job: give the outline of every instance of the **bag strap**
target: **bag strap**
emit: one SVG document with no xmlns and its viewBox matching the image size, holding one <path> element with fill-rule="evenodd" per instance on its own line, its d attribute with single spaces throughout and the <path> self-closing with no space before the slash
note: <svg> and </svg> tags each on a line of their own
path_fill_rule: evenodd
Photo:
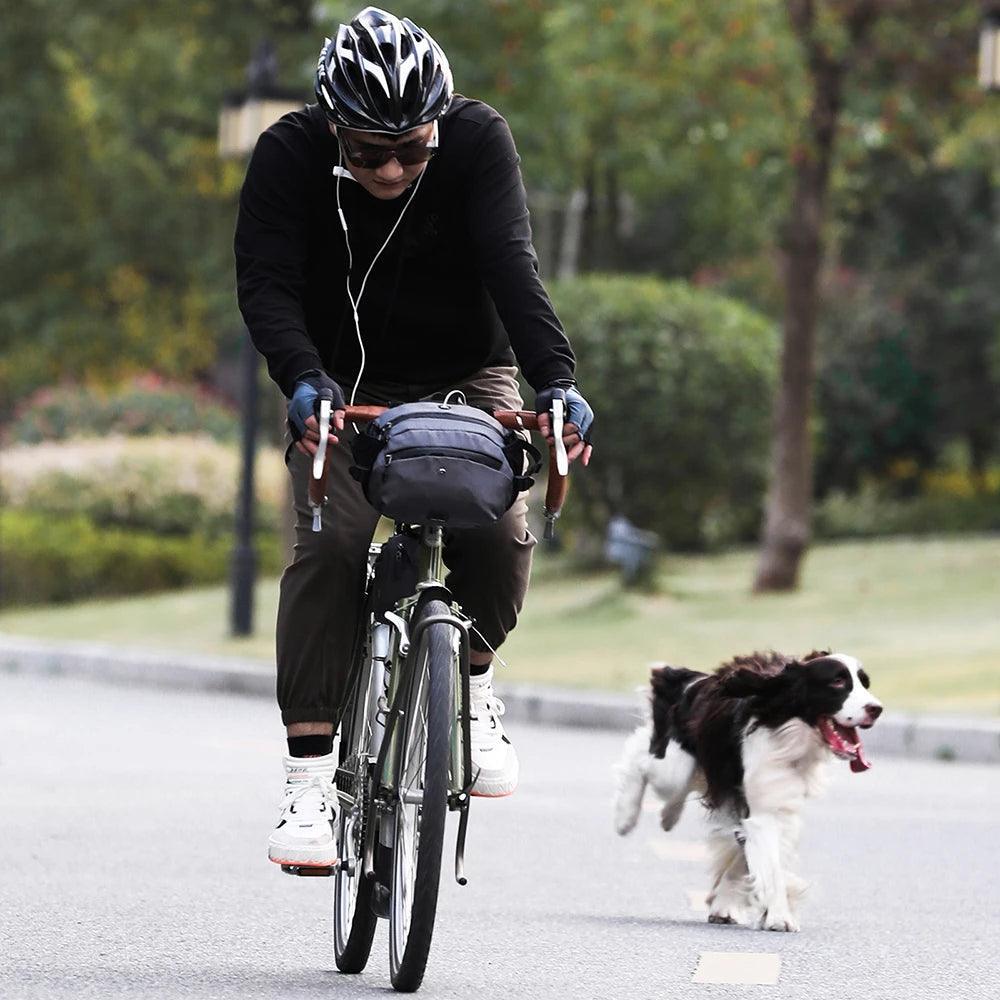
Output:
<svg viewBox="0 0 1000 1000">
<path fill-rule="evenodd" d="M 506 459 L 514 474 L 515 493 L 527 491 L 535 483 L 531 477 L 542 468 L 542 455 L 538 448 L 523 439 L 514 432 L 505 435 L 504 452 Z"/>
</svg>

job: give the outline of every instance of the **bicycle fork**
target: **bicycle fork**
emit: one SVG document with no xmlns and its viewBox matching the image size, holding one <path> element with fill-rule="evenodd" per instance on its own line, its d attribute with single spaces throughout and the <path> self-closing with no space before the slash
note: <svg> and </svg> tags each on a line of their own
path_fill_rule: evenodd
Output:
<svg viewBox="0 0 1000 1000">
<path fill-rule="evenodd" d="M 406 659 L 405 683 L 394 682 L 390 676 L 390 689 L 395 688 L 389 705 L 384 692 L 380 694 L 380 715 L 384 710 L 384 726 L 379 726 L 379 738 L 374 771 L 377 779 L 384 779 L 388 769 L 387 765 L 396 751 L 395 734 L 409 700 L 409 688 L 417 674 L 416 668 L 424 651 L 426 629 L 433 624 L 448 624 L 457 634 L 457 647 L 459 666 L 455 717 L 458 723 L 452 733 L 451 776 L 448 804 L 450 810 L 459 812 L 455 859 L 455 878 L 459 885 L 467 885 L 464 856 L 467 833 L 471 789 L 477 776 L 472 774 L 470 720 L 469 625 L 454 614 L 430 616 L 420 621 L 409 635 L 405 619 L 391 611 L 384 616 L 390 625 L 379 627 L 385 630 L 385 656 L 383 666 L 388 663 L 389 627 L 396 631 L 398 653 Z M 363 872 L 370 878 L 375 874 L 374 860 L 376 829 L 394 814 L 393 797 L 397 790 L 384 780 L 379 782 L 384 792 L 375 803 L 380 822 L 369 824 L 366 837 Z"/>
</svg>

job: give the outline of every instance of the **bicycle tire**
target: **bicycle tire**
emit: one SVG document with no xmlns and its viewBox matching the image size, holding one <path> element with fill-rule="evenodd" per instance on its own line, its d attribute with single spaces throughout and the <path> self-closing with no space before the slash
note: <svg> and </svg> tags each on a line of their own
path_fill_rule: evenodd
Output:
<svg viewBox="0 0 1000 1000">
<path fill-rule="evenodd" d="M 363 971 L 368 961 L 378 920 L 370 904 L 375 882 L 366 878 L 361 870 L 367 826 L 371 819 L 371 805 L 370 801 L 371 777 L 366 767 L 357 763 L 362 756 L 367 755 L 373 706 L 368 705 L 369 680 L 367 671 L 362 670 L 358 678 L 349 712 L 345 717 L 350 726 L 342 732 L 342 744 L 346 752 L 341 755 L 343 762 L 355 761 L 353 794 L 358 806 L 349 814 L 342 804 L 338 810 L 338 843 L 343 856 L 350 838 L 354 861 L 353 874 L 338 867 L 335 877 L 333 897 L 334 950 L 335 964 L 342 973 L 356 974 Z"/>
<path fill-rule="evenodd" d="M 447 808 L 455 662 L 451 627 L 441 622 L 428 625 L 422 637 L 423 644 L 404 721 L 399 761 L 399 776 L 393 839 L 392 885 L 390 899 L 390 977 L 394 990 L 413 993 L 422 983 L 431 944 L 437 905 Z M 429 617 L 451 613 L 447 605 L 439 600 L 430 600 L 419 609 L 413 626 Z M 423 798 L 418 805 L 405 803 L 402 790 L 414 791 L 419 781 Z"/>
</svg>

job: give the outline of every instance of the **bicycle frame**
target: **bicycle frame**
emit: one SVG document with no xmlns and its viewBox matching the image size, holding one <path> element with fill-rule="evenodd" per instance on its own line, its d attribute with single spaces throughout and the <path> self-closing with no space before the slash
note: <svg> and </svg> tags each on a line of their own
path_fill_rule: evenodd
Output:
<svg viewBox="0 0 1000 1000">
<path fill-rule="evenodd" d="M 430 524 L 423 529 L 421 579 L 413 596 L 400 604 L 397 612 L 388 612 L 385 616 L 395 636 L 390 638 L 383 666 L 390 664 L 388 700 L 383 706 L 385 714 L 384 729 L 380 735 L 374 769 L 378 784 L 373 805 L 380 821 L 368 823 L 363 866 L 364 877 L 373 878 L 376 828 L 380 828 L 394 816 L 394 802 L 398 793 L 398 777 L 402 763 L 397 730 L 410 699 L 426 644 L 425 632 L 431 624 L 446 624 L 456 631 L 459 668 L 455 718 L 459 725 L 453 728 L 451 776 L 448 800 L 449 808 L 460 813 L 455 862 L 455 878 L 460 885 L 468 884 L 463 867 L 471 788 L 474 782 L 472 773 L 469 706 L 469 624 L 456 613 L 431 616 L 419 622 L 411 634 L 408 629 L 409 618 L 423 596 L 431 592 L 456 608 L 444 584 L 443 530 L 440 524 Z M 380 690 L 384 688 L 384 676 L 380 681 Z"/>
</svg>

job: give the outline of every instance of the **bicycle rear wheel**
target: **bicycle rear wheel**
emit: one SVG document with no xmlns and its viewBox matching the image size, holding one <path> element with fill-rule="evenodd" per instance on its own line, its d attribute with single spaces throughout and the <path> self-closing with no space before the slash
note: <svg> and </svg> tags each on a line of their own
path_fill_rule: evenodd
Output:
<svg viewBox="0 0 1000 1000">
<path fill-rule="evenodd" d="M 371 775 L 368 760 L 375 714 L 371 675 L 364 668 L 356 683 L 352 705 L 345 714 L 341 739 L 342 750 L 337 779 L 338 790 L 350 796 L 351 806 L 345 805 L 344 799 L 338 796 L 338 842 L 341 858 L 335 877 L 333 898 L 334 950 L 337 968 L 343 973 L 361 973 L 367 964 L 377 923 L 371 902 L 375 882 L 365 878 L 362 869 L 367 826 L 371 819 Z"/>
<path fill-rule="evenodd" d="M 451 732 L 454 708 L 453 693 L 456 670 L 456 655 L 453 643 L 453 629 L 445 623 L 432 623 L 424 631 L 406 713 L 402 723 L 397 796 L 394 819 L 392 883 L 390 903 L 390 972 L 393 988 L 407 993 L 416 990 L 422 981 L 429 952 L 436 913 L 447 806 Z M 413 626 L 432 616 L 449 614 L 449 608 L 443 601 L 430 600 L 419 610 Z"/>
</svg>

